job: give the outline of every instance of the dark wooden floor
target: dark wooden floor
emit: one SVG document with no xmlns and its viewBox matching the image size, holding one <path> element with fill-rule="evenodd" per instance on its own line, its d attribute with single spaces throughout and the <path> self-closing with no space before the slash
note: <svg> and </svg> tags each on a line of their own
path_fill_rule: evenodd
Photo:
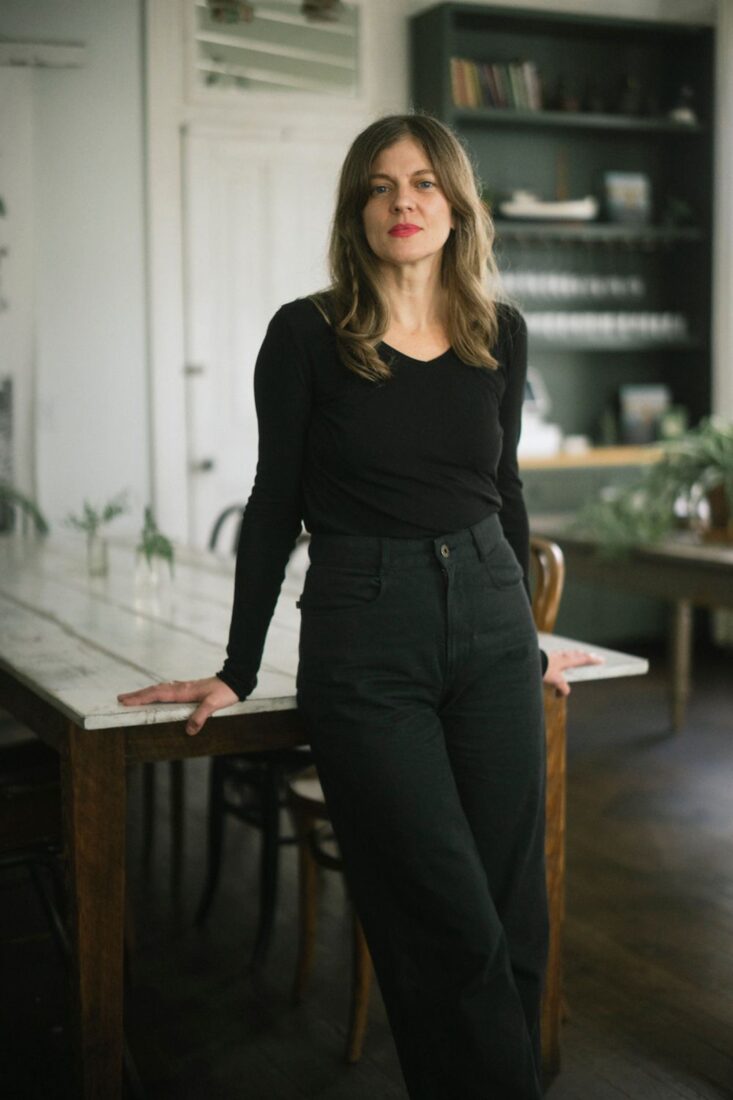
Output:
<svg viewBox="0 0 733 1100">
<path fill-rule="evenodd" d="M 669 736 L 661 654 L 651 653 L 652 671 L 648 678 L 578 686 L 570 706 L 566 984 L 569 1016 L 563 1036 L 564 1070 L 548 1091 L 548 1100 L 674 1100 L 733 1096 L 733 682 L 730 653 L 711 650 L 698 654 L 695 691 L 685 731 Z M 254 930 L 256 838 L 243 826 L 230 831 L 224 879 L 204 932 L 194 929 L 192 918 L 203 873 L 206 761 L 187 764 L 187 832 L 183 876 L 178 896 L 171 891 L 165 766 L 158 766 L 159 812 L 153 861 L 147 874 L 142 861 L 139 776 L 131 790 L 130 878 L 137 928 L 134 986 L 129 1005 L 128 1038 L 150 1098 L 165 1100 L 406 1100 L 379 996 L 374 996 L 364 1058 L 356 1068 L 341 1063 L 348 993 L 349 930 L 339 876 L 326 875 L 323 885 L 318 964 L 307 1004 L 293 1008 L 289 994 L 294 962 L 295 859 L 293 851 L 285 850 L 280 909 L 274 944 L 265 970 L 257 981 L 248 974 L 247 954 Z M 3 939 L 0 1035 L 0 1094 L 10 1100 L 67 1098 L 68 1064 L 62 970 L 27 884 L 7 877 L 0 881 L 0 935 Z"/>
</svg>

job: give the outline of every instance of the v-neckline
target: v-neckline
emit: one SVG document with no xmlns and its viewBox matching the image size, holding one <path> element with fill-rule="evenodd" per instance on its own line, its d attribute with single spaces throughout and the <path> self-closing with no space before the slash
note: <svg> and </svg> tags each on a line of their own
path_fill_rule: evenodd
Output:
<svg viewBox="0 0 733 1100">
<path fill-rule="evenodd" d="M 382 341 L 381 344 L 386 350 L 403 358 L 422 365 L 429 365 L 435 363 L 444 358 L 452 351 L 452 346 L 449 345 L 442 353 L 430 359 L 425 360 L 414 357 L 407 354 Z"/>
</svg>

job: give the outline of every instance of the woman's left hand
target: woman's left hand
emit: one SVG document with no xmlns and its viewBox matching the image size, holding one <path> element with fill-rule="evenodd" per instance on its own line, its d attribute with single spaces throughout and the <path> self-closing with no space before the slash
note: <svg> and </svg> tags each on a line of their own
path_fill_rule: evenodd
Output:
<svg viewBox="0 0 733 1100">
<path fill-rule="evenodd" d="M 547 653 L 548 665 L 543 677 L 544 682 L 555 687 L 556 694 L 564 696 L 569 695 L 571 689 L 563 674 L 566 669 L 603 663 L 603 658 L 582 650 L 561 650 Z"/>
</svg>

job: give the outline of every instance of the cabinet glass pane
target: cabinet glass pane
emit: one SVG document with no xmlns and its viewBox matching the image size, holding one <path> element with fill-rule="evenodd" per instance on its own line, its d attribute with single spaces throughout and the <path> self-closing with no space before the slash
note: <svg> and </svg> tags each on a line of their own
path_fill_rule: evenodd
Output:
<svg viewBox="0 0 733 1100">
<path fill-rule="evenodd" d="M 359 12 L 356 4 L 342 1 L 321 5 L 322 15 L 307 14 L 306 9 L 316 9 L 318 4 L 304 5 L 301 0 L 267 0 L 263 2 L 214 4 L 203 0 L 192 0 L 195 4 L 196 71 L 198 84 L 208 87 L 237 90 L 355 96 L 358 89 L 358 48 Z M 223 15 L 216 17 L 217 6 Z"/>
</svg>

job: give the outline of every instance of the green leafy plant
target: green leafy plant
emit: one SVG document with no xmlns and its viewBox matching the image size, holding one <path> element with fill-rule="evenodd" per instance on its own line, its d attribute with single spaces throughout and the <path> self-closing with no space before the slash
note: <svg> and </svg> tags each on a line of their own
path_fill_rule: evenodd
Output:
<svg viewBox="0 0 733 1100">
<path fill-rule="evenodd" d="M 174 550 L 171 542 L 158 528 L 150 507 L 146 507 L 144 511 L 144 523 L 141 533 L 137 551 L 145 556 L 148 566 L 152 566 L 153 557 L 158 557 L 167 561 L 172 575 L 174 566 Z"/>
<path fill-rule="evenodd" d="M 21 514 L 25 520 L 30 519 L 38 534 L 45 535 L 49 532 L 49 524 L 36 504 L 33 500 L 13 487 L 10 483 L 0 479 L 0 505 L 4 505 Z"/>
<path fill-rule="evenodd" d="M 599 545 L 599 552 L 607 556 L 621 555 L 632 546 L 656 541 L 668 533 L 684 519 L 697 516 L 702 499 L 707 498 L 712 512 L 722 511 L 721 527 L 730 526 L 730 518 L 733 514 L 733 423 L 711 416 L 677 439 L 663 444 L 662 458 L 646 470 L 638 482 L 593 501 L 580 511 L 574 525 L 575 529 L 592 535 Z"/>
<path fill-rule="evenodd" d="M 96 535 L 101 527 L 107 524 L 120 515 L 128 511 L 127 494 L 122 491 L 99 508 L 92 505 L 85 499 L 83 503 L 83 512 L 79 515 L 68 514 L 66 521 L 67 525 L 84 533 L 90 538 Z"/>
</svg>

